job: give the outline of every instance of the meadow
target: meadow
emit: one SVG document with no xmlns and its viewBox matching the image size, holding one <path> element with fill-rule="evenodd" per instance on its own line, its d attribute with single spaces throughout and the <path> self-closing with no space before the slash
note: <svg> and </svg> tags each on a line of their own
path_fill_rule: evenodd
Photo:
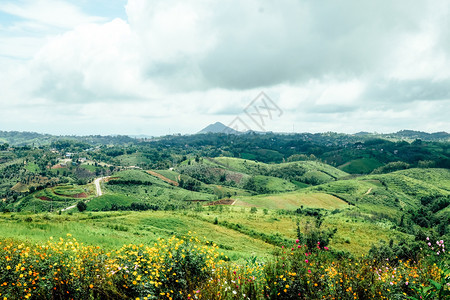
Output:
<svg viewBox="0 0 450 300">
<path fill-rule="evenodd" d="M 98 246 L 86 246 L 69 233 L 65 236 L 34 244 L 5 239 L 0 242 L 0 282 L 0 296 L 4 299 L 204 299 L 434 299 L 444 299 L 450 296 L 448 289 L 449 279 L 448 270 L 444 269 L 447 258 L 444 241 L 429 242 L 414 260 L 377 260 L 372 257 L 340 258 L 330 248 L 319 243 L 310 248 L 299 240 L 277 248 L 272 259 L 263 262 L 254 257 L 242 263 L 229 262 L 216 244 L 188 233 L 185 237 L 160 239 L 153 243 L 139 244 L 128 243 L 113 251 L 108 251 Z"/>
</svg>

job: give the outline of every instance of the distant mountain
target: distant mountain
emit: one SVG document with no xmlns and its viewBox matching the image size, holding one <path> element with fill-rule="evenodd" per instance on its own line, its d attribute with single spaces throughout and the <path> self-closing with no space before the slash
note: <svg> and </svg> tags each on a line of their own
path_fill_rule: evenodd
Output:
<svg viewBox="0 0 450 300">
<path fill-rule="evenodd" d="M 450 139 L 450 134 L 444 131 L 440 132 L 429 133 L 425 132 L 410 130 L 401 130 L 396 133 L 388 134 L 399 138 L 418 139 L 420 139 L 428 141 L 449 141 Z"/>
<path fill-rule="evenodd" d="M 234 134 L 238 134 L 242 133 L 229 127 L 220 122 L 215 122 L 217 123 L 211 124 L 209 125 L 198 132 L 198 134 L 213 133 L 219 133 Z"/>
<path fill-rule="evenodd" d="M 370 132 L 360 131 L 362 132 L 355 133 L 352 135 L 357 136 L 364 136 L 372 134 Z"/>
<path fill-rule="evenodd" d="M 128 135 L 129 137 L 139 139 L 151 139 L 155 137 L 153 136 L 142 134 L 138 134 L 140 135 Z"/>
<path fill-rule="evenodd" d="M 111 136 L 92 135 L 88 136 L 79 136 L 73 135 L 59 136 L 47 134 L 42 134 L 34 132 L 3 131 L 0 130 L 0 144 L 7 143 L 12 146 L 36 146 L 34 147 L 49 145 L 54 142 L 61 141 L 75 141 L 92 145 L 124 144 L 131 143 L 135 142 L 136 140 L 128 136 L 121 135 Z"/>
</svg>

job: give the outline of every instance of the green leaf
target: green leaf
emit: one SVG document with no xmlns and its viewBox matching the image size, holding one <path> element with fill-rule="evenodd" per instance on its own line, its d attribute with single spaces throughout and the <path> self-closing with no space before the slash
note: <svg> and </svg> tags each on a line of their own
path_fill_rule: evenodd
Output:
<svg viewBox="0 0 450 300">
<path fill-rule="evenodd" d="M 440 290 L 442 287 L 442 285 L 431 279 L 429 279 L 429 282 L 434 285 L 434 287 L 438 290 Z"/>
<path fill-rule="evenodd" d="M 424 287 L 423 290 L 424 293 L 426 293 L 431 289 L 434 287 L 428 286 L 428 287 Z"/>
</svg>

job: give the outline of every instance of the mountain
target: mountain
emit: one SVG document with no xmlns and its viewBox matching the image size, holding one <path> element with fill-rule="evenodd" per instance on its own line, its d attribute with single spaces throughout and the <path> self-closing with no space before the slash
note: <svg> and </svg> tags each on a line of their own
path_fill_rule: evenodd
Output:
<svg viewBox="0 0 450 300">
<path fill-rule="evenodd" d="M 198 134 L 213 133 L 219 133 L 234 134 L 238 134 L 242 133 L 229 127 L 220 122 L 215 122 L 217 123 L 211 124 L 209 125 L 198 132 Z"/>
<path fill-rule="evenodd" d="M 420 139 L 428 141 L 449 141 L 450 139 L 450 134 L 444 131 L 440 132 L 429 133 L 420 131 L 408 130 L 401 130 L 396 133 L 390 134 L 399 138 Z"/>
</svg>

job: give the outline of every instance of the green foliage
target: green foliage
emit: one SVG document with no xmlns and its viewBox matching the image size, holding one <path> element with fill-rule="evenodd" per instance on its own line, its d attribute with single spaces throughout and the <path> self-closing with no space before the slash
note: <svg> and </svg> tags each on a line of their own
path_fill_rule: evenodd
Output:
<svg viewBox="0 0 450 300">
<path fill-rule="evenodd" d="M 84 212 L 87 208 L 87 206 L 85 202 L 81 201 L 79 201 L 76 206 L 77 208 L 80 212 Z"/>
<path fill-rule="evenodd" d="M 373 245 L 369 252 L 369 256 L 375 260 L 379 261 L 383 261 L 390 260 L 391 263 L 396 264 L 401 260 L 405 261 L 408 260 L 417 260 L 419 259 L 418 255 L 420 254 L 420 248 L 426 246 L 422 243 L 414 241 L 410 241 L 402 240 L 394 245 L 392 239 L 388 245 L 385 241 L 381 240 L 377 245 Z"/>
<path fill-rule="evenodd" d="M 112 179 L 107 183 L 110 184 L 123 184 L 127 185 L 131 184 L 142 185 L 150 185 L 154 184 L 156 179 L 147 173 L 143 171 L 139 170 L 125 170 L 114 174 Z"/>
<path fill-rule="evenodd" d="M 417 284 L 412 286 L 412 290 L 415 292 L 413 296 L 407 298 L 416 300 L 421 299 L 446 299 L 450 297 L 450 268 L 448 262 L 448 254 L 445 250 L 443 240 L 437 241 L 432 247 L 432 244 L 429 237 L 427 237 L 428 247 L 429 254 L 428 255 L 434 263 L 433 265 L 438 267 L 438 277 L 434 280 L 430 278 L 428 280 L 428 285 L 423 284 L 421 285 Z M 430 250 L 432 250 L 431 255 Z"/>
<path fill-rule="evenodd" d="M 383 166 L 377 168 L 373 170 L 372 174 L 383 174 L 406 169 L 410 168 L 410 166 L 408 163 L 400 161 L 396 161 L 398 162 L 391 162 Z"/>
</svg>

